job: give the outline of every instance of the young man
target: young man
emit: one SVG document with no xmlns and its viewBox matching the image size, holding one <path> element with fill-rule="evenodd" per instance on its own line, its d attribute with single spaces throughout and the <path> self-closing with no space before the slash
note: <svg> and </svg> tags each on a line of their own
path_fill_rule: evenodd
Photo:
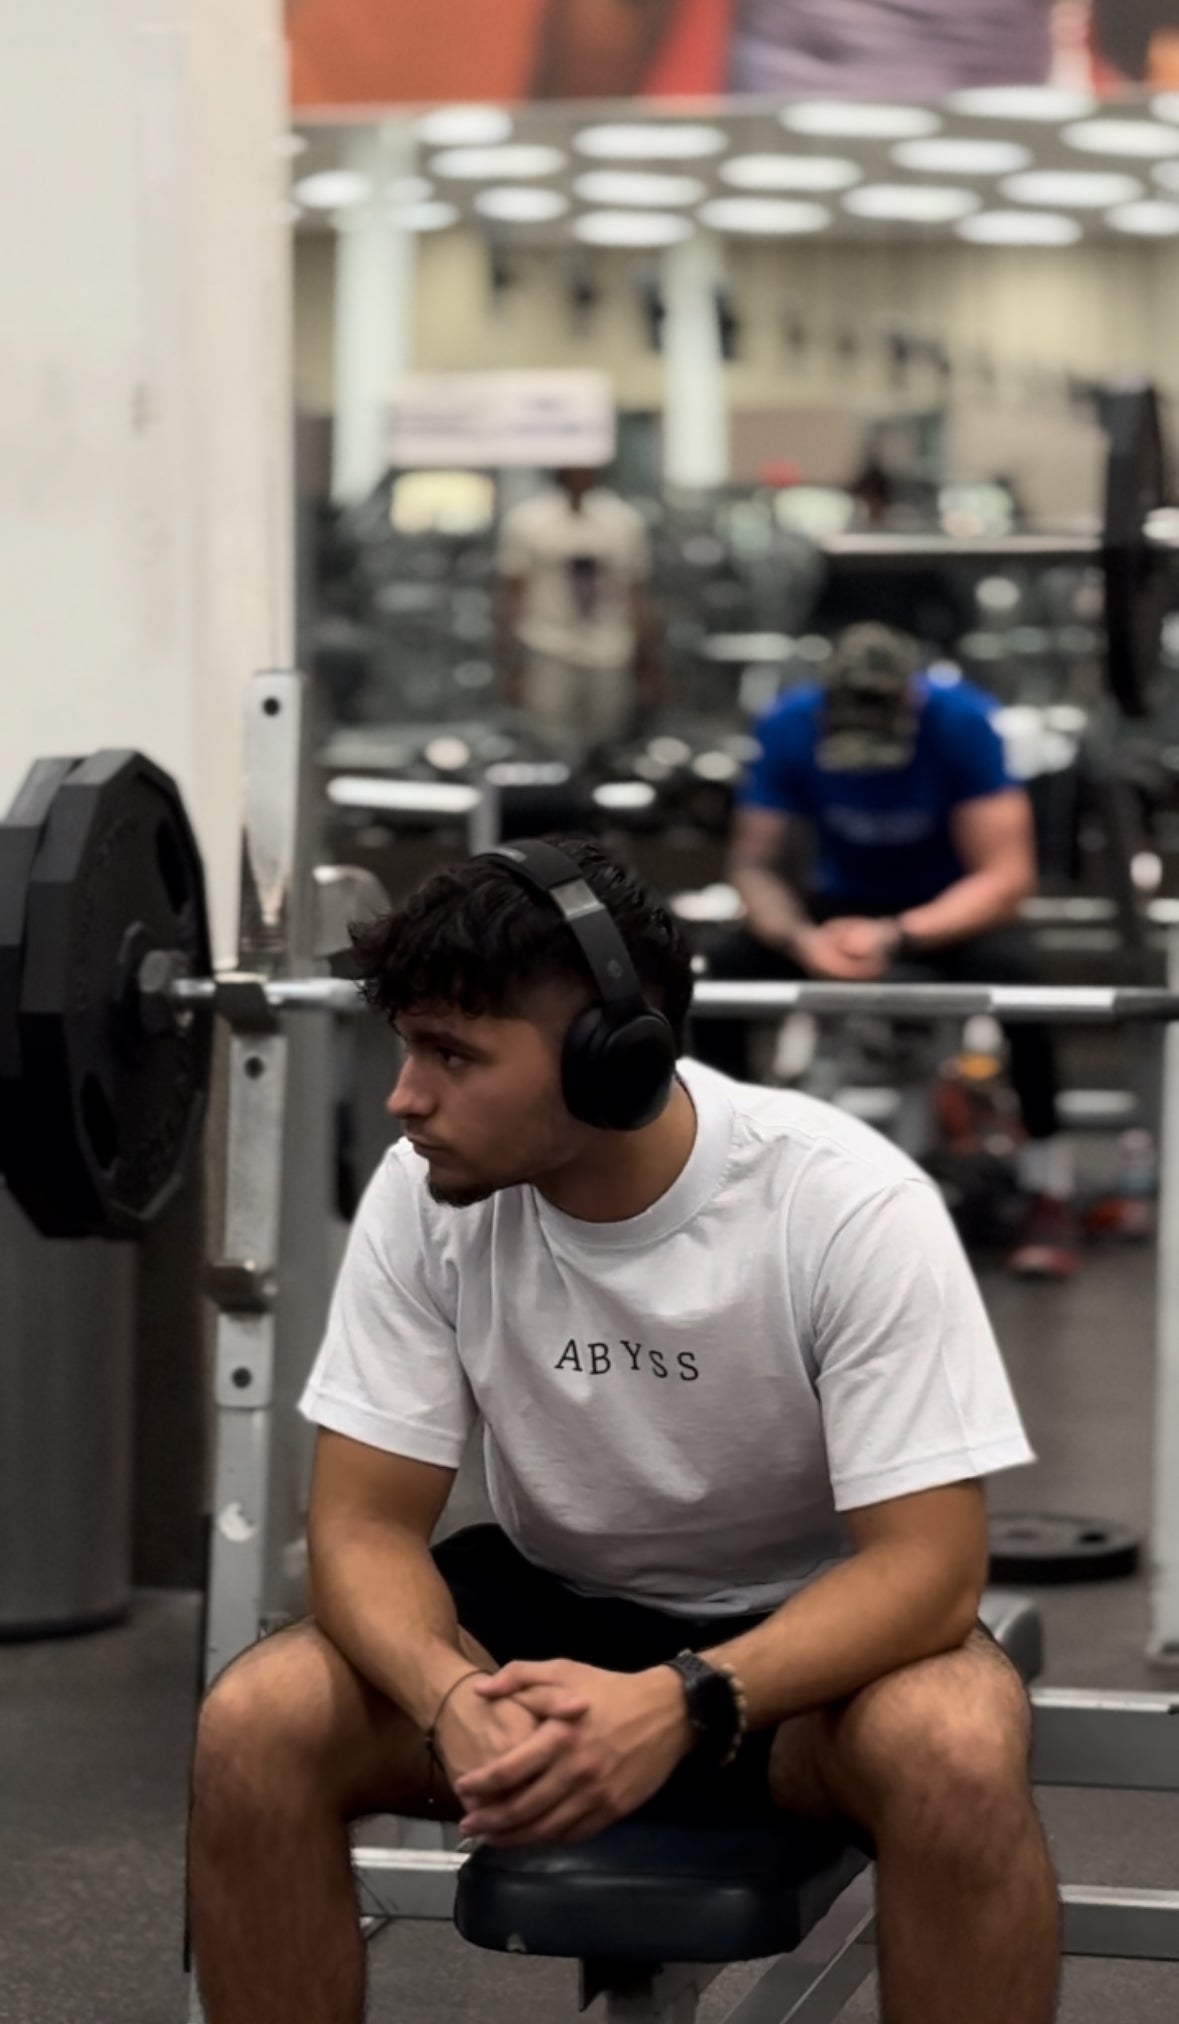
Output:
<svg viewBox="0 0 1179 2024">
<path fill-rule="evenodd" d="M 876 1850 L 884 2014 L 921 2024 L 1047 2024 L 1055 2012 L 1059 1951 L 1057 1888 L 1028 1787 L 1028 1701 L 1012 1667 L 975 1624 L 988 1558 L 982 1477 L 1030 1455 L 982 1303 L 935 1188 L 868 1128 L 801 1095 L 744 1088 L 681 1056 L 692 983 L 690 959 L 672 917 L 590 841 L 555 839 L 438 873 L 360 942 L 369 999 L 397 1024 L 406 1056 L 388 1107 L 405 1127 L 361 1205 L 303 1410 L 320 1427 L 311 1509 L 312 1618 L 253 1647 L 214 1684 L 199 1719 L 190 1838 L 192 1932 L 208 2024 L 361 2024 L 364 1959 L 349 1861 L 348 1823 L 371 1812 L 421 1813 L 429 1806 L 434 1739 L 439 1810 L 497 1845 L 577 1842 L 642 1807 L 671 1818 L 782 1807 L 829 1822 Z M 429 1545 L 478 1415 L 494 1522 Z"/>
<path fill-rule="evenodd" d="M 639 512 L 601 482 L 601 473 L 583 467 L 556 471 L 554 485 L 515 506 L 504 518 L 499 547 L 499 644 L 505 700 L 523 707 L 530 727 L 560 756 L 578 765 L 592 747 L 625 734 L 639 703 L 655 704 L 664 692 L 650 588 L 651 559 L 647 530 Z"/>
<path fill-rule="evenodd" d="M 882 625 L 860 624 L 842 634 L 821 681 L 791 691 L 769 708 L 759 726 L 761 753 L 742 789 L 730 851 L 730 875 L 746 907 L 746 924 L 714 950 L 709 967 L 713 979 L 874 981 L 900 963 L 911 978 L 1012 985 L 1037 981 L 1030 945 L 1015 919 L 1020 902 L 1036 887 L 1036 853 L 1030 801 L 1008 770 L 991 697 L 953 676 L 947 685 L 919 672 L 915 642 Z M 1028 1197 L 1027 1217 L 1008 1264 L 1021 1274 L 1064 1280 L 1079 1268 L 1071 1146 L 1059 1127 L 1055 1046 L 1050 1027 L 1014 1022 L 1007 1030 L 1012 1079 L 1028 1140 L 1020 1150 L 1020 1179 Z M 699 1021 L 693 1044 L 701 1059 L 740 1079 L 747 1074 L 748 1021 Z M 786 869 L 801 835 L 815 845 L 806 891 L 797 890 Z"/>
</svg>

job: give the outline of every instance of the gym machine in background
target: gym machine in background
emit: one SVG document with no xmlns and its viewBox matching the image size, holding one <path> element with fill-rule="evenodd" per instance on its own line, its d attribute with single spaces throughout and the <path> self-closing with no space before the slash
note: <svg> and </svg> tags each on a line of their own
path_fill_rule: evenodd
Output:
<svg viewBox="0 0 1179 2024">
<path fill-rule="evenodd" d="M 307 1330 L 319 1326 L 330 1290 L 324 1274 L 299 1330 L 281 1325 L 316 1181 L 298 1210 L 313 1122 L 294 1119 L 287 1086 L 296 1009 L 326 1032 L 331 1014 L 360 1006 L 354 986 L 316 971 L 305 687 L 296 674 L 261 674 L 249 686 L 239 969 L 211 975 L 199 856 L 174 785 L 147 762 L 123 753 L 35 768 L 0 834 L 1 1159 L 12 1191 L 47 1234 L 141 1234 L 173 1191 L 198 1146 L 215 1015 L 229 1028 L 224 1236 L 207 1283 L 217 1307 L 216 1462 L 203 1671 L 206 1682 L 284 1614 L 291 1508 L 274 1487 L 294 1475 L 295 1414 L 284 1409 L 305 1374 Z M 700 1877 L 688 1885 L 667 1836 L 645 1843 L 623 1822 L 562 1879 L 546 1850 L 513 1851 L 491 1878 L 452 1847 L 357 1848 L 354 1858 L 366 1918 L 450 1917 L 458 1890 L 464 1931 L 480 1944 L 513 1946 L 526 1907 L 545 1932 L 596 1934 L 583 1967 L 584 1996 L 605 1995 L 610 2017 L 688 2024 L 711 1969 L 679 1960 L 703 1935 L 720 1899 Z M 871 987 L 872 1004 L 889 1012 L 991 1009 L 1011 1018 L 1169 1021 L 1162 1212 L 1155 1609 L 1160 1651 L 1179 1650 L 1179 1242 L 1179 956 L 1164 991 L 995 991 L 933 987 Z M 830 2019 L 871 1967 L 871 1915 L 857 1858 L 821 1849 L 787 1823 L 771 1840 L 712 1850 L 716 1884 L 744 1865 L 751 1918 L 772 1902 L 781 1955 L 732 2015 L 731 2024 Z M 1164 1694 L 1098 1694 L 1054 1690 L 1035 1693 L 1037 1782 L 1179 1791 L 1179 1700 Z M 1065 1945 L 1069 1951 L 1179 1961 L 1179 1892 L 1065 1888 Z M 865 1005 L 864 986 L 701 986 L 697 1011 L 763 1010 L 766 1000 L 836 1013 Z M 601 1912 L 664 1900 L 681 1909 L 690 1887 L 693 1909 L 659 1963 L 611 1945 Z M 1036 1671 L 1036 1612 L 1017 1598 L 1001 1605 Z M 713 1961 L 737 1959 L 730 1930 Z M 347 893 L 347 873 L 326 880 Z"/>
</svg>

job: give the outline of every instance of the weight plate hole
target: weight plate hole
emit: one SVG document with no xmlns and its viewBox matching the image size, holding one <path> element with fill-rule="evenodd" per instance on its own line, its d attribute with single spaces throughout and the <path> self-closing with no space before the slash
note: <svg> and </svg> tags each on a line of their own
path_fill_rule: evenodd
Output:
<svg viewBox="0 0 1179 2024">
<path fill-rule="evenodd" d="M 251 1382 L 252 1375 L 250 1370 L 245 1367 L 237 1367 L 232 1374 L 232 1381 L 235 1387 L 242 1389 L 248 1388 Z"/>
<path fill-rule="evenodd" d="M 80 1103 L 83 1126 L 98 1166 L 105 1172 L 114 1166 L 118 1151 L 118 1138 L 115 1118 L 109 1101 L 101 1085 L 95 1076 L 89 1075 L 83 1080 Z"/>
<path fill-rule="evenodd" d="M 269 697 L 264 700 L 262 707 L 265 714 L 273 717 L 280 713 L 282 706 L 280 700 L 274 697 Z"/>
<path fill-rule="evenodd" d="M 1107 1536 L 1104 1531 L 1096 1529 L 1090 1529 L 1081 1532 L 1079 1536 L 1081 1544 L 1102 1545 L 1105 1541 Z"/>
<path fill-rule="evenodd" d="M 172 911 L 178 916 L 189 901 L 189 881 L 183 856 L 174 831 L 167 823 L 161 822 L 156 829 L 156 851 L 158 865 Z"/>
<path fill-rule="evenodd" d="M 244 1071 L 249 1078 L 256 1079 L 264 1074 L 266 1064 L 260 1056 L 251 1055 L 246 1058 L 244 1065 Z"/>
</svg>

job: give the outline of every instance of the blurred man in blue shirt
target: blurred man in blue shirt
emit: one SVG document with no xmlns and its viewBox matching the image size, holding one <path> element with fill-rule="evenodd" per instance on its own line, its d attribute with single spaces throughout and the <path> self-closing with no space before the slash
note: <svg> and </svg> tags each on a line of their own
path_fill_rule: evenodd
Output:
<svg viewBox="0 0 1179 2024">
<path fill-rule="evenodd" d="M 792 691 L 774 703 L 758 724 L 760 751 L 740 794 L 730 854 L 730 875 L 746 907 L 746 925 L 714 951 L 708 971 L 713 980 L 823 979 L 850 982 L 880 980 L 893 968 L 949 982 L 1031 983 L 1035 974 L 1025 934 L 1015 925 L 1019 906 L 1036 884 L 1035 840 L 1029 799 L 1008 771 L 989 696 L 959 678 L 921 672 L 914 642 L 878 624 L 861 624 L 841 635 L 822 682 Z M 1058 1130 L 1056 1054 L 1049 1028 L 1017 1023 L 1007 1031 L 1012 1078 L 1028 1140 L 1021 1150 L 1021 1179 L 1031 1198 L 1027 1224 L 1010 1262 L 1021 1273 L 1068 1277 L 1079 1264 L 1071 1209 L 1071 1149 Z M 749 1079 L 747 1020 L 698 1020 L 694 1045 L 701 1058 L 738 1079 Z M 784 868 L 803 832 L 813 848 L 806 897 L 790 884 Z"/>
</svg>

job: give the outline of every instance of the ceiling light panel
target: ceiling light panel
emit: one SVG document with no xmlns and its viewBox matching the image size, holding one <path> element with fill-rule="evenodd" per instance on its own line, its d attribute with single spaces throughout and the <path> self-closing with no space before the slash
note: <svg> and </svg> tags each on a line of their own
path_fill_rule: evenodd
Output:
<svg viewBox="0 0 1179 2024">
<path fill-rule="evenodd" d="M 371 195 L 372 185 L 366 177 L 350 170 L 327 170 L 304 178 L 294 184 L 293 195 L 303 207 L 313 210 L 335 210 L 353 207 L 363 202 Z"/>
<path fill-rule="evenodd" d="M 827 208 L 814 202 L 748 195 L 718 198 L 702 206 L 699 214 L 702 222 L 718 231 L 765 236 L 795 236 L 819 231 L 830 222 L 831 214 Z"/>
<path fill-rule="evenodd" d="M 1082 237 L 1082 226 L 1078 221 L 1063 214 L 1030 211 L 984 211 L 960 222 L 955 229 L 959 236 L 975 244 L 995 246 L 1066 246 L 1074 243 Z"/>
<path fill-rule="evenodd" d="M 1179 204 L 1161 199 L 1139 201 L 1116 208 L 1107 214 L 1107 222 L 1117 231 L 1140 237 L 1164 238 L 1179 235 Z"/>
<path fill-rule="evenodd" d="M 895 139 L 913 138 L 935 134 L 941 127 L 940 117 L 929 109 L 868 102 L 812 100 L 784 108 L 779 116 L 783 124 L 794 133 L 824 137 Z"/>
<path fill-rule="evenodd" d="M 816 193 L 842 191 L 861 180 L 863 172 L 858 163 L 839 157 L 778 154 L 753 154 L 733 157 L 720 166 L 719 173 L 721 181 L 741 190 Z"/>
<path fill-rule="evenodd" d="M 1179 155 L 1179 130 L 1142 119 L 1096 119 L 1065 127 L 1061 138 L 1071 148 L 1087 153 L 1138 159 L 1160 159 Z"/>
<path fill-rule="evenodd" d="M 574 138 L 574 146 L 578 153 L 600 159 L 645 161 L 701 159 L 723 152 L 728 145 L 726 133 L 720 128 L 699 124 L 678 124 L 659 120 L 643 124 L 604 124 L 583 129 Z"/>
<path fill-rule="evenodd" d="M 495 147 L 478 147 L 451 149 L 434 156 L 430 164 L 432 173 L 443 178 L 493 183 L 499 179 L 524 180 L 539 178 L 555 173 L 564 167 L 567 158 L 563 151 L 547 145 L 519 143 Z"/>
<path fill-rule="evenodd" d="M 943 224 L 963 218 L 981 207 L 981 198 L 971 191 L 947 187 L 912 185 L 881 185 L 865 185 L 850 192 L 843 200 L 845 210 L 857 217 L 884 222 Z"/>
<path fill-rule="evenodd" d="M 471 105 L 460 105 L 442 108 L 426 115 L 417 122 L 415 130 L 417 137 L 423 144 L 440 148 L 494 145 L 508 140 L 513 132 L 513 120 L 503 108 Z"/>
<path fill-rule="evenodd" d="M 602 169 L 585 172 L 574 182 L 575 194 L 585 202 L 609 207 L 634 205 L 649 208 L 695 204 L 706 195 L 707 186 L 696 177 L 659 172 Z"/>
<path fill-rule="evenodd" d="M 1044 210 L 1064 206 L 1081 209 L 1102 209 L 1132 201 L 1142 195 L 1142 185 L 1134 178 L 1114 173 L 1037 170 L 1011 177 L 1001 184 L 1003 196 Z"/>
<path fill-rule="evenodd" d="M 1031 151 L 1019 143 L 1006 140 L 978 138 L 934 137 L 901 142 L 892 149 L 892 158 L 898 166 L 911 171 L 956 175 L 985 175 L 1011 173 L 1028 166 L 1034 160 Z"/>
<path fill-rule="evenodd" d="M 574 236 L 584 243 L 610 247 L 650 248 L 675 244 L 691 236 L 694 226 L 690 219 L 669 213 L 617 210 L 603 210 L 584 214 L 573 223 Z"/>
<path fill-rule="evenodd" d="M 1082 119 L 1097 108 L 1094 95 L 1047 87 L 1001 86 L 963 90 L 951 95 L 947 103 L 952 111 L 976 117 L 1055 124 Z"/>
<path fill-rule="evenodd" d="M 502 222 L 529 223 L 549 222 L 564 215 L 570 209 L 567 200 L 557 192 L 551 190 L 507 185 L 501 188 L 493 188 L 480 192 L 475 199 L 475 209 L 482 216 Z"/>
</svg>

